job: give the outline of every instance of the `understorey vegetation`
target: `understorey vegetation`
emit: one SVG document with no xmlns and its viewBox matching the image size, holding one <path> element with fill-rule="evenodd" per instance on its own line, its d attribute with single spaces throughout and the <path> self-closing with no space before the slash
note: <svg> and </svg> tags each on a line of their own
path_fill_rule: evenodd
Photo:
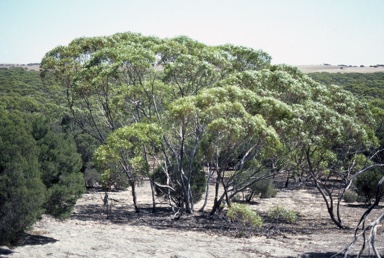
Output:
<svg viewBox="0 0 384 258">
<path fill-rule="evenodd" d="M 167 201 L 175 219 L 183 214 L 192 214 L 196 212 L 195 204 L 201 200 L 205 203 L 198 212 L 207 211 L 212 216 L 225 211 L 228 218 L 238 225 L 238 234 L 242 235 L 245 228 L 262 226 L 262 219 L 246 205 L 238 203 L 241 195 L 246 202 L 252 202 L 255 197 L 270 198 L 277 195 L 274 178 L 286 178 L 287 186 L 293 177 L 296 182 L 309 181 L 322 196 L 331 221 L 339 228 L 345 228 L 340 204 L 354 193 L 365 198 L 366 203 L 379 201 L 373 189 L 382 175 L 383 120 L 384 106 L 380 101 L 353 94 L 354 87 L 338 86 L 316 77 L 311 78 L 294 67 L 271 64 L 271 57 L 263 51 L 234 45 L 208 46 L 184 36 L 165 39 L 133 33 L 120 33 L 107 37 L 77 38 L 67 45 L 54 48 L 43 57 L 39 73 L 18 68 L 0 69 L 1 100 L 0 105 L 0 142 L 3 147 L 0 151 L 0 242 L 11 242 L 45 212 L 61 219 L 68 217 L 77 199 L 86 187 L 102 187 L 106 190 L 130 188 L 136 214 L 141 212 L 137 188 L 144 178 L 150 182 L 152 193 L 152 211 L 156 214 L 159 199 Z M 276 206 L 269 214 L 270 220 L 281 223 L 297 223 L 297 212 Z M 214 194 L 212 207 L 207 207 L 208 191 Z"/>
</svg>

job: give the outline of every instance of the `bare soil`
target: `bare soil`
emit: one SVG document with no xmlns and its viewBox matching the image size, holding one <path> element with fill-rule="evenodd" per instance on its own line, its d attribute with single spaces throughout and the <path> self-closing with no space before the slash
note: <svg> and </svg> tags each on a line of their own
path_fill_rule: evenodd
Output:
<svg viewBox="0 0 384 258">
<path fill-rule="evenodd" d="M 330 257 L 338 253 L 353 240 L 353 228 L 367 207 L 356 203 L 351 205 L 343 204 L 342 211 L 346 225 L 351 228 L 340 230 L 331 222 L 322 198 L 313 187 L 304 185 L 288 189 L 279 189 L 276 198 L 266 199 L 256 198 L 249 206 L 263 216 L 265 222 L 262 228 L 254 232 L 248 232 L 248 236 L 240 238 L 236 232 L 237 225 L 226 218 L 225 212 L 211 217 L 208 212 L 212 206 L 213 192 L 209 196 L 207 212 L 196 212 L 192 215 L 183 214 L 179 220 L 171 220 L 172 212 L 164 199 L 158 198 L 157 214 L 152 213 L 150 186 L 145 182 L 138 189 L 138 199 L 141 213 L 134 213 L 130 191 L 109 191 L 109 199 L 113 206 L 108 217 L 102 202 L 105 193 L 97 189 L 91 189 L 79 199 L 70 219 L 60 221 L 48 216 L 43 216 L 25 236 L 18 246 L 12 249 L 0 247 L 0 257 L 171 257 L 250 257 Z M 299 212 L 297 223 L 291 224 L 279 223 L 269 220 L 268 211 L 278 205 Z M 197 211 L 204 203 L 200 201 L 195 207 Z M 374 212 L 378 214 L 382 210 L 377 208 Z M 379 245 L 379 250 L 383 251 L 383 245 Z"/>
</svg>

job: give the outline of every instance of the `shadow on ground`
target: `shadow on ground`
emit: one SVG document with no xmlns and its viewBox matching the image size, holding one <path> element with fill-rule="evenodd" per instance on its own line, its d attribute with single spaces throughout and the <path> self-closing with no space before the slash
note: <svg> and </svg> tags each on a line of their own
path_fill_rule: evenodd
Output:
<svg viewBox="0 0 384 258">
<path fill-rule="evenodd" d="M 14 252 L 9 249 L 4 248 L 0 248 L 0 257 L 3 255 L 8 255 L 13 253 Z"/>
<path fill-rule="evenodd" d="M 17 241 L 19 242 L 15 245 L 17 246 L 34 245 L 43 245 L 57 242 L 58 240 L 53 238 L 40 235 L 30 234 L 26 233 Z"/>
<path fill-rule="evenodd" d="M 140 205 L 140 212 L 136 213 L 132 209 L 128 210 L 126 206 L 114 206 L 108 214 L 101 207 L 101 205 L 91 204 L 77 205 L 77 210 L 70 218 L 83 221 L 108 221 L 117 224 L 125 224 L 135 226 L 147 226 L 158 229 L 174 229 L 188 231 L 198 231 L 229 236 L 244 237 L 248 237 L 256 235 L 261 235 L 269 237 L 280 235 L 290 234 L 294 235 L 299 234 L 304 234 L 309 235 L 316 231 L 325 233 L 329 230 L 334 230 L 334 226 L 329 220 L 323 221 L 316 221 L 317 225 L 308 226 L 315 223 L 311 219 L 300 217 L 298 222 L 294 224 L 289 224 L 270 220 L 268 214 L 260 214 L 263 218 L 264 224 L 261 229 L 252 230 L 250 227 L 245 227 L 239 223 L 232 222 L 226 217 L 224 213 L 212 215 L 208 212 L 200 212 L 196 211 L 192 216 L 185 213 L 177 219 L 172 219 L 175 214 L 169 206 L 158 206 L 155 213 L 152 212 L 152 205 L 146 204 Z"/>
<path fill-rule="evenodd" d="M 342 258 L 345 256 L 339 253 L 327 252 L 311 252 L 300 255 L 300 258 Z M 350 258 L 356 258 L 359 256 L 355 255 L 348 255 L 345 257 Z M 371 255 L 372 256 L 367 255 L 362 255 L 361 258 L 363 258 L 374 257 Z"/>
<path fill-rule="evenodd" d="M 302 255 L 298 257 L 303 258 L 330 258 L 332 257 L 339 258 L 343 256 L 337 256 L 336 257 L 337 253 L 331 252 L 311 252 L 303 254 Z"/>
<path fill-rule="evenodd" d="M 40 235 L 36 235 L 25 233 L 18 239 L 18 240 L 16 244 L 12 247 L 24 246 L 29 245 L 43 245 L 56 242 L 59 241 L 53 238 Z M 12 251 L 13 250 L 6 247 L 0 247 L 0 257 L 3 257 L 3 255 L 9 255 L 15 253 Z"/>
</svg>

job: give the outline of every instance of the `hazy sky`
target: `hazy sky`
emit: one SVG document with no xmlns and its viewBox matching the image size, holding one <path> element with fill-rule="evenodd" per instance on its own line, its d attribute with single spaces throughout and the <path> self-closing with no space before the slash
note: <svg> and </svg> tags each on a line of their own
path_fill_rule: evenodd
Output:
<svg viewBox="0 0 384 258">
<path fill-rule="evenodd" d="M 154 35 L 162 38 L 183 35 L 210 45 L 230 43 L 264 50 L 272 56 L 272 62 L 296 65 L 303 64 L 319 64 L 323 63 L 357 65 L 384 64 L 384 0 L 187 0 L 0 0 L 0 63 L 27 63 L 40 62 L 45 53 L 59 45 L 66 45 L 76 37 L 105 36 L 120 32 L 138 32 L 144 35 Z"/>
</svg>

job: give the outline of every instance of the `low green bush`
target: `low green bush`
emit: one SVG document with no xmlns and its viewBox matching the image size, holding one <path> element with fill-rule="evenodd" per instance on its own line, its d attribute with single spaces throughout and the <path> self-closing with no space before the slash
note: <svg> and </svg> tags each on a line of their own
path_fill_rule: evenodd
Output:
<svg viewBox="0 0 384 258">
<path fill-rule="evenodd" d="M 249 187 L 250 191 L 250 192 L 246 197 L 247 201 L 250 202 L 254 196 L 260 194 L 260 198 L 272 198 L 276 197 L 277 193 L 277 191 L 274 184 L 272 179 L 271 178 L 267 178 L 255 182 Z"/>
<path fill-rule="evenodd" d="M 227 216 L 234 222 L 238 222 L 244 227 L 260 228 L 263 224 L 263 221 L 261 217 L 254 211 L 250 209 L 248 205 L 236 203 L 232 203 L 227 213 Z"/>
<path fill-rule="evenodd" d="M 276 206 L 270 210 L 268 214 L 269 218 L 274 221 L 277 222 L 281 222 L 291 224 L 295 223 L 297 221 L 297 217 L 298 213 L 294 211 L 290 210 L 288 210 L 280 206 Z"/>
</svg>

